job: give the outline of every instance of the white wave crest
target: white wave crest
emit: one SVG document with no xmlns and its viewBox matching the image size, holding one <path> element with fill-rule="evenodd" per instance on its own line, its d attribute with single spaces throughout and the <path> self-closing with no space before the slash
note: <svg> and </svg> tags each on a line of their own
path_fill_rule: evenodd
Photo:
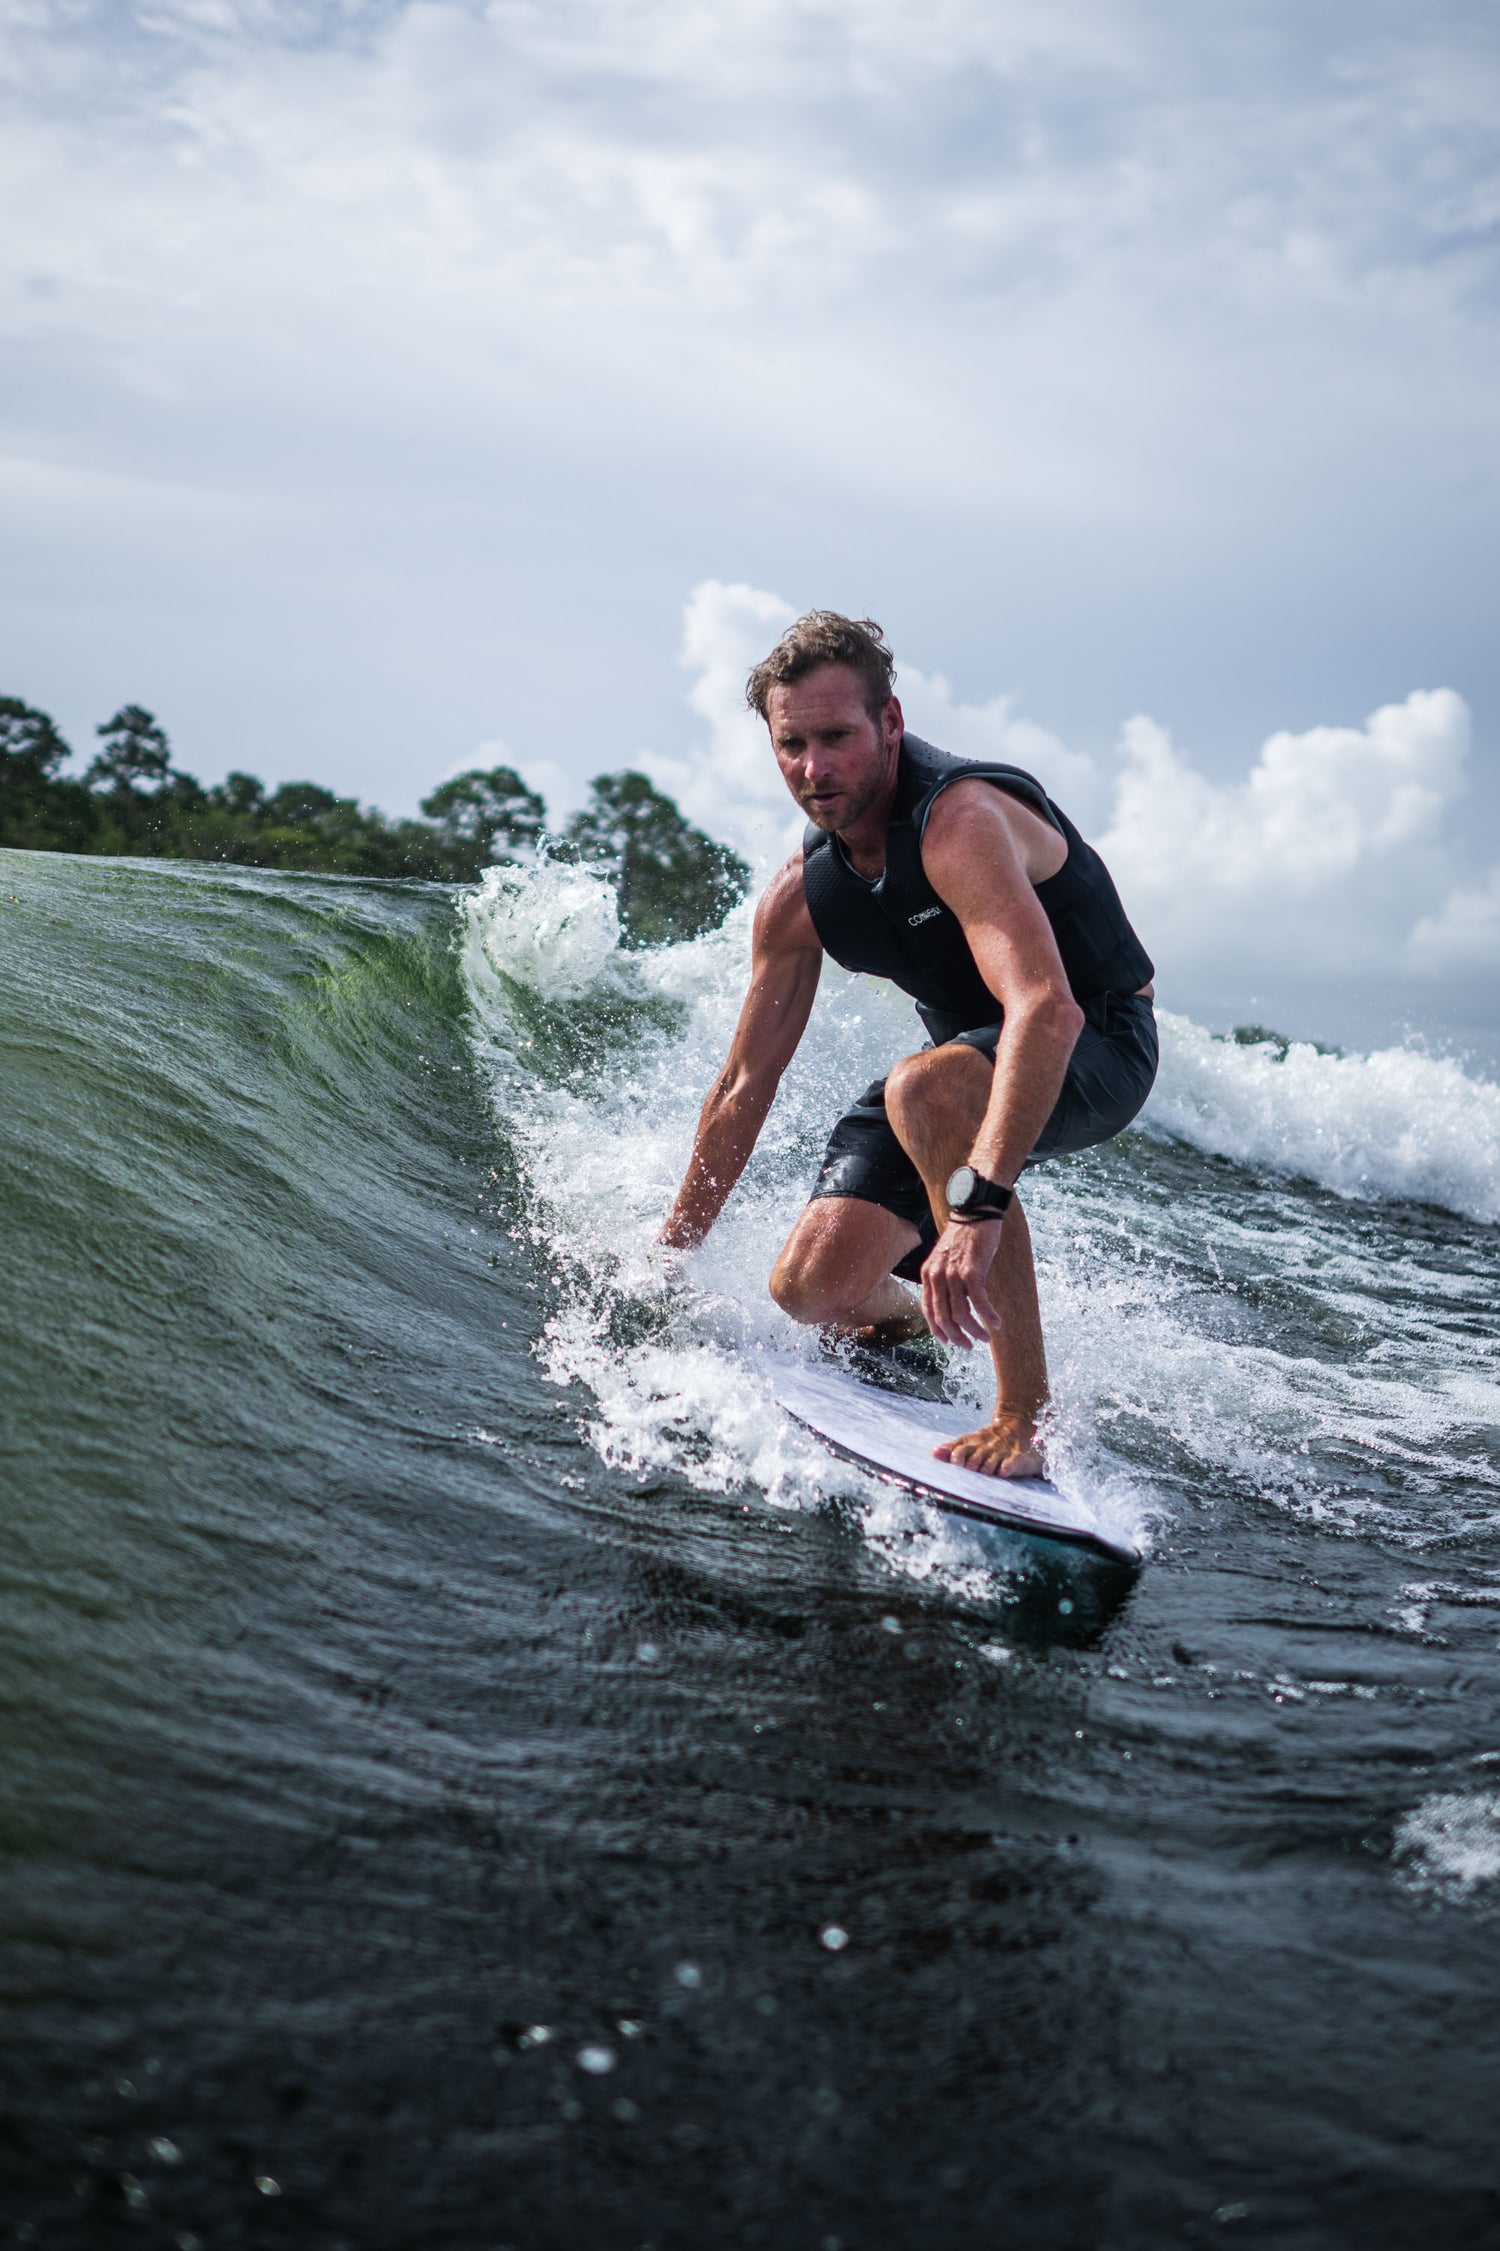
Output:
<svg viewBox="0 0 1500 2251">
<path fill-rule="evenodd" d="M 543 1000 L 577 999 L 615 969 L 621 930 L 614 888 L 599 872 L 577 866 L 555 866 L 545 863 L 537 869 L 495 868 L 487 872 L 477 892 L 466 895 L 461 904 L 465 938 L 464 974 L 491 1031 L 506 1025 L 511 1011 L 495 995 L 503 985 L 530 990 Z"/>
<path fill-rule="evenodd" d="M 1500 1220 L 1500 1086 L 1466 1073 L 1458 1061 L 1395 1048 L 1369 1054 L 1333 1055 L 1306 1043 L 1241 1045 L 1212 1035 L 1186 1018 L 1161 1011 L 1162 1067 L 1144 1121 L 1208 1152 L 1307 1177 L 1341 1194 L 1426 1201 L 1481 1221 Z"/>
</svg>

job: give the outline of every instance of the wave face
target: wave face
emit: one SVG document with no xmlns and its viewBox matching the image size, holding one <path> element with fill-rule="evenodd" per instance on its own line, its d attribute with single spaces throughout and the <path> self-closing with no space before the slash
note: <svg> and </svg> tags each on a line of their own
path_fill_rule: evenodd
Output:
<svg viewBox="0 0 1500 2251">
<path fill-rule="evenodd" d="M 0 1424 L 7 1488 L 0 1523 L 0 1914 L 9 2007 L 0 2067 L 0 2205 L 18 2240 L 291 2241 L 397 2251 L 579 2245 L 1096 2243 L 1152 2251 L 1241 2212 L 1256 2240 L 1488 2245 L 1500 1970 L 1491 1923 L 1500 1894 L 1500 1325 L 1494 1290 L 1495 1089 L 1449 1062 L 1234 1046 L 1169 1015 L 1161 1084 L 1139 1132 L 1028 1180 L 1056 1387 L 1059 1470 L 1154 1544 L 1128 1588 L 947 1519 L 840 1466 L 775 1412 L 759 1367 L 810 1350 L 764 1287 L 835 1114 L 913 1038 L 907 1005 L 877 985 L 832 973 L 750 1171 L 704 1250 L 669 1268 L 652 1247 L 741 996 L 747 915 L 691 946 L 626 955 L 608 887 L 585 870 L 494 874 L 479 891 L 1 853 Z M 951 1354 L 947 1381 L 979 1406 L 978 1370 Z"/>
<path fill-rule="evenodd" d="M 1244 1047 L 1164 1012 L 1162 1072 L 1139 1130 L 1109 1149 L 1030 1175 L 1029 1195 L 1056 1392 L 1053 1458 L 1127 1529 L 1143 1530 L 1169 1491 L 1228 1494 L 1247 1489 L 1291 1513 L 1385 1528 L 1417 1545 L 1498 1515 L 1500 1483 L 1485 1447 L 1500 1418 L 1494 1357 L 1454 1350 L 1454 1334 L 1489 1301 L 1492 1238 L 1462 1225 L 1500 1215 L 1500 1088 L 1415 1052 L 1344 1057 L 1269 1041 Z M 463 902 L 463 967 L 480 1059 L 526 1183 L 527 1221 L 560 1293 L 543 1345 L 552 1380 L 585 1384 L 596 1403 L 590 1432 L 604 1462 L 636 1473 L 669 1468 L 707 1492 L 754 1486 L 783 1503 L 879 1492 L 853 1470 L 838 1471 L 776 1411 L 754 1357 L 804 1355 L 813 1347 L 770 1302 L 764 1280 L 803 1200 L 830 1123 L 859 1088 L 919 1038 L 909 1006 L 893 988 L 827 968 L 813 1022 L 742 1184 L 707 1244 L 673 1274 L 652 1241 L 686 1163 L 699 1104 L 726 1051 L 743 988 L 750 907 L 694 946 L 622 955 L 608 886 L 584 870 L 497 872 Z M 906 1510 L 875 1535 L 910 1568 L 963 1571 L 974 1542 L 941 1526 L 917 1542 Z M 946 1355 L 949 1390 L 980 1407 L 985 1367 L 956 1351 Z"/>
</svg>

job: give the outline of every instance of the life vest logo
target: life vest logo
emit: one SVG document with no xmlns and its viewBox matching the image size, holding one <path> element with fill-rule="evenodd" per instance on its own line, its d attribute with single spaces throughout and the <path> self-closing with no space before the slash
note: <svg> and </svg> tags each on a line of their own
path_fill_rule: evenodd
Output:
<svg viewBox="0 0 1500 2251">
<path fill-rule="evenodd" d="M 916 927 L 928 921 L 941 914 L 943 910 L 940 905 L 933 905 L 919 911 L 908 918 L 909 927 Z"/>
</svg>

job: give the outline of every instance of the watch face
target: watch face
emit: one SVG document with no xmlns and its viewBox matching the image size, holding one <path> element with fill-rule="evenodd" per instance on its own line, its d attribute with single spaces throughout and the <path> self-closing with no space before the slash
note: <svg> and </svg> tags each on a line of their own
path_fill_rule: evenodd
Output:
<svg viewBox="0 0 1500 2251">
<path fill-rule="evenodd" d="M 960 1208 L 977 1186 L 979 1177 L 970 1165 L 962 1165 L 950 1177 L 946 1186 L 946 1198 L 951 1208 Z"/>
</svg>

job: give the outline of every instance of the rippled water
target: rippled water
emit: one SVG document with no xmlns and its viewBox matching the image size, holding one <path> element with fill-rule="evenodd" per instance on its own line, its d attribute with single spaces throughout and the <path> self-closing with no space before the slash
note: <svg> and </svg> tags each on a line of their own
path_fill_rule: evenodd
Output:
<svg viewBox="0 0 1500 2251">
<path fill-rule="evenodd" d="M 669 1270 L 650 1246 L 739 998 L 745 925 L 659 955 L 621 956 L 608 891 L 578 869 L 493 877 L 481 893 L 4 853 L 4 1426 L 5 1996 L 0 2242 L 396 2247 L 806 2245 L 1490 2244 L 1500 2223 L 1493 2151 L 1500 1888 L 1500 1090 L 1442 1059 L 1237 1047 L 1165 1014 L 1164 1073 L 1141 1132 L 1038 1177 L 1030 1194 L 1056 1378 L 1059 1471 L 1150 1536 L 1135 1582 L 953 1522 L 839 1465 L 776 1413 L 756 1361 L 810 1349 L 768 1303 L 763 1279 L 834 1111 L 910 1040 L 903 1003 L 834 974 L 748 1178 L 704 1252 Z"/>
</svg>

